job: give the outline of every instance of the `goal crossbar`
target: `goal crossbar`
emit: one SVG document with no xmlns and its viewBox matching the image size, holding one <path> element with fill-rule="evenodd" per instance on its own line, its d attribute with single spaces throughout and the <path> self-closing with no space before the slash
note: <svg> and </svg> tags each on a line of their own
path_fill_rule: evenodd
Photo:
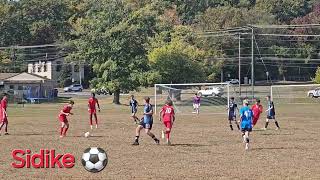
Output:
<svg viewBox="0 0 320 180">
<path fill-rule="evenodd" d="M 230 92 L 229 94 L 230 84 L 231 83 L 180 83 L 178 84 L 154 84 L 154 112 L 157 113 L 157 87 L 165 87 L 169 89 L 178 90 L 178 89 L 170 87 L 171 86 L 210 86 L 219 85 L 226 86 L 227 88 L 227 102 L 229 107 Z"/>
</svg>

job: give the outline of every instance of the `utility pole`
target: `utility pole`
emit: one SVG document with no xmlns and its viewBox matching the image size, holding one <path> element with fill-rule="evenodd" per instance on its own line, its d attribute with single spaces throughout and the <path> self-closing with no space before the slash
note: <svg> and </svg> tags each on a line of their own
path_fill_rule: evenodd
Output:
<svg viewBox="0 0 320 180">
<path fill-rule="evenodd" d="M 239 61 L 239 71 L 238 69 L 239 73 L 238 71 L 239 86 L 239 97 L 241 97 L 241 36 L 239 33 L 239 49 L 238 53 Z"/>
<path fill-rule="evenodd" d="M 252 94 L 252 98 L 254 98 L 254 88 L 255 80 L 254 71 L 255 73 L 254 67 L 255 69 L 254 64 L 254 30 L 253 28 L 255 27 L 251 27 L 252 31 L 252 35 L 251 40 L 252 40 L 251 44 L 252 42 L 251 46 L 252 44 L 251 51 L 252 55 L 251 70 L 251 78 Z"/>
<path fill-rule="evenodd" d="M 82 68 L 81 67 L 81 63 L 80 62 L 82 61 L 79 61 L 79 82 L 81 86 L 82 84 L 82 77 L 81 72 L 82 74 L 81 70 Z"/>
</svg>

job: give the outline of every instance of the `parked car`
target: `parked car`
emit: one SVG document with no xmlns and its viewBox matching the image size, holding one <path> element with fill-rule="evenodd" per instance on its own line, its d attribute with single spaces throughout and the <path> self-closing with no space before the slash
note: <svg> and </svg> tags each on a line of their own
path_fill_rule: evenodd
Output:
<svg viewBox="0 0 320 180">
<path fill-rule="evenodd" d="M 316 88 L 316 89 L 308 91 L 308 97 L 316 98 L 320 97 L 320 88 Z"/>
<path fill-rule="evenodd" d="M 102 89 L 92 89 L 91 91 L 96 93 L 98 95 L 112 95 L 112 92 L 111 92 L 106 89 L 100 88 Z"/>
<path fill-rule="evenodd" d="M 239 84 L 239 80 L 237 79 L 231 79 L 228 81 L 225 82 L 228 83 L 235 85 L 233 84 Z"/>
<path fill-rule="evenodd" d="M 83 86 L 79 84 L 74 84 L 67 87 L 64 87 L 64 92 L 73 92 L 71 91 L 77 92 L 81 92 L 83 90 Z"/>
<path fill-rule="evenodd" d="M 198 95 L 202 97 L 203 95 L 204 97 L 211 96 L 216 96 L 221 97 L 223 94 L 224 93 L 222 88 L 220 87 L 210 86 L 212 87 L 209 87 L 204 90 L 202 90 L 198 91 Z"/>
</svg>

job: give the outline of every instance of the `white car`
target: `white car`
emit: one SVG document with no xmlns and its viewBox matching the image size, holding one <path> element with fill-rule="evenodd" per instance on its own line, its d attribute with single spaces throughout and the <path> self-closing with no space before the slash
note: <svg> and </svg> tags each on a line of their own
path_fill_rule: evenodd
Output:
<svg viewBox="0 0 320 180">
<path fill-rule="evenodd" d="M 216 96 L 221 97 L 223 94 L 223 89 L 221 87 L 217 87 L 211 86 L 213 87 L 209 87 L 204 90 L 202 90 L 198 91 L 198 95 L 202 97 L 203 95 L 204 97 L 211 96 Z"/>
<path fill-rule="evenodd" d="M 320 97 L 320 88 L 316 88 L 316 89 L 308 91 L 308 97 L 316 98 Z"/>
<path fill-rule="evenodd" d="M 79 84 L 74 84 L 67 87 L 64 87 L 64 92 L 73 92 L 71 91 L 77 92 L 81 92 L 83 90 L 83 86 Z"/>
<path fill-rule="evenodd" d="M 235 85 L 233 84 L 239 84 L 239 80 L 237 79 L 231 79 L 228 81 L 225 82 L 228 83 Z"/>
</svg>

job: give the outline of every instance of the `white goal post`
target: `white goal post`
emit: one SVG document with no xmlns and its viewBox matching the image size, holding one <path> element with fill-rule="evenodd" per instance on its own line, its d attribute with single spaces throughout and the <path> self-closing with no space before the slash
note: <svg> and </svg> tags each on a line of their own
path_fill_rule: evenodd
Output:
<svg viewBox="0 0 320 180">
<path fill-rule="evenodd" d="M 179 93 L 179 97 L 181 98 L 182 97 L 184 102 L 188 98 L 188 102 L 185 103 L 191 103 L 192 96 L 202 88 L 198 89 L 194 88 L 196 87 L 223 87 L 224 90 L 225 88 L 224 97 L 224 102 L 227 101 L 224 107 L 228 106 L 229 105 L 230 97 L 230 84 L 228 83 L 184 83 L 180 84 L 155 84 L 154 87 L 154 110 L 156 114 L 157 112 L 158 103 L 162 105 L 164 102 L 160 101 L 169 98 L 171 98 L 169 94 L 174 93 Z M 168 93 L 167 95 L 162 95 L 161 94 L 162 98 L 158 96 L 158 91 L 162 92 L 165 91 Z M 192 106 L 192 104 L 189 105 Z"/>
</svg>

